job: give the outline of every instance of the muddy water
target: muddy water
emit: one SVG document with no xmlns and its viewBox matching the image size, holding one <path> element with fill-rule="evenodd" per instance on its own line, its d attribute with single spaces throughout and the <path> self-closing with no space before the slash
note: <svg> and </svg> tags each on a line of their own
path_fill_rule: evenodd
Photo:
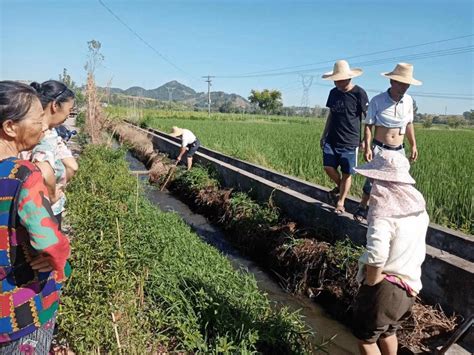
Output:
<svg viewBox="0 0 474 355">
<path fill-rule="evenodd" d="M 297 311 L 303 316 L 306 323 L 316 335 L 315 344 L 335 336 L 328 348 L 329 354 L 333 355 L 352 354 L 357 354 L 357 346 L 356 339 L 345 326 L 329 317 L 320 307 L 309 299 L 292 295 L 286 292 L 256 264 L 252 261 L 240 255 L 238 251 L 227 242 L 222 231 L 218 228 L 210 224 L 204 216 L 192 212 L 187 205 L 183 203 L 168 192 L 161 192 L 153 187 L 146 187 L 146 196 L 163 211 L 176 213 L 206 242 L 221 251 L 229 260 L 236 269 L 242 269 L 254 275 L 260 290 L 266 293 L 269 299 L 292 310 Z M 128 154 L 127 159 L 131 170 L 141 171 L 146 170 L 143 164 Z"/>
</svg>

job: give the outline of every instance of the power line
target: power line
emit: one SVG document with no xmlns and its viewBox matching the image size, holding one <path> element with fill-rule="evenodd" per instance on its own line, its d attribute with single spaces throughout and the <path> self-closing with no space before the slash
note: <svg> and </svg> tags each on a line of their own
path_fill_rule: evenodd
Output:
<svg viewBox="0 0 474 355">
<path fill-rule="evenodd" d="M 396 51 L 424 46 L 452 41 L 466 38 L 473 37 L 474 34 L 465 35 L 441 40 L 434 41 L 421 43 L 413 45 L 395 48 L 373 52 L 360 54 L 351 56 L 343 56 L 342 58 L 348 59 L 352 59 L 362 57 L 369 56 Z M 258 74 L 274 72 L 283 70 L 299 68 L 317 65 L 329 63 L 333 63 L 341 58 L 336 59 L 328 60 L 312 63 L 300 65 L 290 66 L 260 71 L 245 73 L 234 76 L 244 76 Z"/>
<path fill-rule="evenodd" d="M 101 6 L 102 6 L 114 17 L 123 25 L 137 38 L 144 44 L 149 48 L 162 59 L 169 64 L 179 71 L 195 80 L 193 76 L 175 64 L 159 51 L 155 48 L 142 37 L 117 15 L 101 0 L 98 0 Z"/>
<path fill-rule="evenodd" d="M 465 94 L 449 93 L 440 93 L 422 92 L 410 91 L 408 95 L 417 97 L 436 98 L 448 99 L 465 100 L 469 100 L 474 101 L 474 96 Z M 373 89 L 368 89 L 364 88 L 365 91 L 379 94 L 380 93 L 387 90 Z M 315 82 L 314 84 L 319 86 L 328 87 L 334 87 L 334 85 Z"/>
<path fill-rule="evenodd" d="M 355 63 L 351 64 L 354 65 L 362 66 L 360 65 L 369 66 L 383 64 L 387 63 L 391 63 L 395 61 L 410 60 L 412 61 L 415 60 L 425 59 L 458 54 L 470 52 L 474 51 L 474 46 L 463 46 L 465 47 L 460 47 L 445 49 L 443 50 L 431 51 L 409 55 L 385 58 Z M 314 68 L 302 70 L 262 74 L 249 75 L 235 76 L 215 76 L 218 78 L 246 78 L 269 77 L 290 75 L 297 74 L 318 72 L 319 71 L 325 70 L 329 67 L 325 66 L 325 67 Z"/>
</svg>

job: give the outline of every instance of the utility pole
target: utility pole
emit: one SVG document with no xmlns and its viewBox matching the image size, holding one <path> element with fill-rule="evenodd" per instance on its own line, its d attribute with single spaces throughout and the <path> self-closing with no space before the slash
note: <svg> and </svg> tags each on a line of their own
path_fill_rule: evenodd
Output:
<svg viewBox="0 0 474 355">
<path fill-rule="evenodd" d="M 211 78 L 215 77 L 214 76 L 206 75 L 208 76 L 204 76 L 201 78 L 205 78 L 208 80 L 204 80 L 208 83 L 208 115 L 210 116 L 211 105 L 210 88 L 212 84 L 210 83 L 212 82 Z"/>
</svg>

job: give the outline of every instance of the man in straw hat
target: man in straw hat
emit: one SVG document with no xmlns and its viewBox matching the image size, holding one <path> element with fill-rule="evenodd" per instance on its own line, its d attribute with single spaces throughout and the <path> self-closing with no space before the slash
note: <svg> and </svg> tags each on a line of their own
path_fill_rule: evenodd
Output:
<svg viewBox="0 0 474 355">
<path fill-rule="evenodd" d="M 402 321 L 409 316 L 416 297 L 422 288 L 421 277 L 421 266 L 424 260 L 426 251 L 425 238 L 429 222 L 429 218 L 425 208 L 425 200 L 419 191 L 414 187 L 415 180 L 409 175 L 410 163 L 406 157 L 394 150 L 384 150 L 368 163 L 355 169 L 357 173 L 373 180 L 372 192 L 370 196 L 370 208 L 368 217 L 367 244 L 365 253 L 360 257 L 357 280 L 362 284 L 356 297 L 353 310 L 353 333 L 359 340 L 359 349 L 362 354 L 390 354 L 396 354 L 398 345 L 396 333 Z"/>
<path fill-rule="evenodd" d="M 187 152 L 187 170 L 191 170 L 193 160 L 193 156 L 200 146 L 200 142 L 194 134 L 190 130 L 173 126 L 170 135 L 173 137 L 181 137 L 181 145 L 180 152 L 177 158 L 176 165 L 180 162 L 184 154 Z"/>
<path fill-rule="evenodd" d="M 337 186 L 329 192 L 330 197 L 336 204 L 335 212 L 339 214 L 345 212 L 344 203 L 350 189 L 353 169 L 357 164 L 357 157 L 360 140 L 361 120 L 365 116 L 368 104 L 368 98 L 366 92 L 361 87 L 352 84 L 351 79 L 360 76 L 363 71 L 357 68 L 350 68 L 348 62 L 344 60 L 339 60 L 334 65 L 333 71 L 326 73 L 321 77 L 325 80 L 333 80 L 336 87 L 331 90 L 326 105 L 330 110 L 321 139 L 320 144 L 323 151 L 323 163 L 326 173 Z M 340 166 L 341 173 L 337 170 Z"/>
<path fill-rule="evenodd" d="M 405 134 L 411 149 L 410 160 L 417 161 L 418 154 L 413 123 L 414 109 L 414 105 L 412 97 L 405 93 L 411 85 L 420 85 L 423 83 L 413 78 L 413 65 L 405 63 L 398 63 L 392 72 L 382 73 L 382 75 L 390 79 L 390 88 L 386 91 L 372 98 L 370 102 L 365 123 L 364 138 L 365 144 L 365 159 L 369 161 L 377 154 L 384 150 L 393 150 L 405 155 L 404 144 L 404 140 Z M 368 208 L 367 208 L 371 187 L 369 178 L 364 185 L 362 201 L 354 214 L 354 218 L 360 222 L 367 216 Z M 372 128 L 375 126 L 374 137 L 372 141 Z"/>
</svg>

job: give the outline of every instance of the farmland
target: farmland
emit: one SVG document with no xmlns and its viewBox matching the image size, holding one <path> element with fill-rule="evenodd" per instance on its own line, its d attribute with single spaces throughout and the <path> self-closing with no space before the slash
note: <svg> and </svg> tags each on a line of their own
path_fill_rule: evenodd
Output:
<svg viewBox="0 0 474 355">
<path fill-rule="evenodd" d="M 213 115 L 209 119 L 206 114 L 178 112 L 145 110 L 139 112 L 138 119 L 148 126 L 167 131 L 174 125 L 191 129 L 200 139 L 203 145 L 241 159 L 245 160 L 331 188 L 332 184 L 322 168 L 322 156 L 319 144 L 319 139 L 325 123 L 322 119 L 310 119 L 275 116 L 252 116 L 224 114 Z M 473 207 L 474 183 L 471 171 L 474 164 L 474 145 L 467 142 L 474 142 L 474 130 L 464 129 L 455 130 L 441 129 L 427 129 L 417 126 L 416 133 L 420 158 L 412 167 L 412 173 L 417 182 L 417 186 L 425 196 L 432 222 L 473 234 Z M 363 183 L 361 176 L 356 176 L 351 191 L 352 196 L 360 196 Z M 112 108 L 109 113 L 113 116 L 127 117 L 131 113 L 125 109 Z"/>
</svg>

